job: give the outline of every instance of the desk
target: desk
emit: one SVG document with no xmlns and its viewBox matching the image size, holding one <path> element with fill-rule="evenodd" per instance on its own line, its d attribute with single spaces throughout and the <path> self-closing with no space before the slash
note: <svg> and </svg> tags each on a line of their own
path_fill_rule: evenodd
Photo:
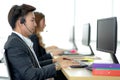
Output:
<svg viewBox="0 0 120 80">
<path fill-rule="evenodd" d="M 92 75 L 92 72 L 84 68 L 63 68 L 62 71 L 64 75 L 65 75 L 68 80 L 120 80 L 120 77 L 116 76 L 96 76 Z M 98 62 L 102 63 L 100 62 L 107 63 L 111 63 L 112 62 L 112 58 L 111 60 L 110 55 L 106 54 L 102 55 L 102 53 L 99 54 L 98 52 L 95 53 L 98 53 L 100 58 L 102 59 L 100 60 L 96 60 L 93 62 Z M 75 59 L 77 57 L 75 56 L 71 57 Z M 105 58 L 102 56 L 107 56 Z"/>
<path fill-rule="evenodd" d="M 120 77 L 110 76 L 93 76 L 91 72 L 91 71 L 88 70 L 84 68 L 73 68 L 75 69 L 71 68 L 65 68 L 67 69 L 62 69 L 62 71 L 68 80 L 120 80 Z"/>
</svg>

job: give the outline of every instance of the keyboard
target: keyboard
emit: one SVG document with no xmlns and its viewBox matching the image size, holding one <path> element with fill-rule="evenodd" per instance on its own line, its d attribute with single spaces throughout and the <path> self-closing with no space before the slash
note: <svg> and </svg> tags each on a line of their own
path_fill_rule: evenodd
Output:
<svg viewBox="0 0 120 80">
<path fill-rule="evenodd" d="M 69 66 L 72 68 L 83 68 L 88 67 L 88 65 L 82 62 L 80 62 L 80 65 L 75 65 Z"/>
<path fill-rule="evenodd" d="M 88 66 L 85 68 L 90 71 L 92 71 L 92 64 Z"/>
</svg>

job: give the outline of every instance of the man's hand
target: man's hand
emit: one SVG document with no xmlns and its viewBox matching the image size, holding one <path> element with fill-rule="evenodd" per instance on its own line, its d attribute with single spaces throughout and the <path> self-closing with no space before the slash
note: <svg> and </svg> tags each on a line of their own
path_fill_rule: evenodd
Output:
<svg viewBox="0 0 120 80">
<path fill-rule="evenodd" d="M 73 60 L 64 60 L 61 62 L 56 62 L 56 70 L 60 70 L 62 68 L 67 68 L 71 66 L 78 65 L 79 65 L 81 64 Z"/>
<path fill-rule="evenodd" d="M 53 62 L 62 62 L 64 60 L 74 60 L 72 58 L 65 56 L 58 56 L 58 57 L 53 59 Z"/>
</svg>

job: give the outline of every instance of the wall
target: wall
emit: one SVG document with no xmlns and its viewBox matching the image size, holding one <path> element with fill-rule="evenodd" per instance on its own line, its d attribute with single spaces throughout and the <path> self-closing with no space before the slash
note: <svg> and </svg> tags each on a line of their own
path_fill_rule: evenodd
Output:
<svg viewBox="0 0 120 80">
<path fill-rule="evenodd" d="M 83 24 L 90 22 L 91 26 L 91 39 L 92 41 L 96 41 L 96 23 L 97 19 L 107 17 L 113 16 L 117 16 L 118 18 L 118 40 L 120 40 L 119 34 L 120 34 L 119 24 L 120 20 L 120 9 L 119 11 L 120 4 L 119 6 L 120 0 L 3 0 L 0 4 L 1 9 L 0 10 L 0 20 L 1 24 L 0 31 L 0 53 L 4 53 L 3 52 L 3 48 L 4 44 L 7 39 L 8 36 L 11 32 L 12 31 L 8 23 L 7 18 L 8 12 L 12 5 L 16 4 L 20 5 L 19 4 L 25 3 L 30 4 L 36 7 L 38 9 L 35 11 L 39 11 L 44 13 L 46 17 L 46 27 L 45 32 L 42 33 L 44 41 L 46 44 L 46 46 L 52 45 L 56 45 L 62 48 L 66 48 L 68 49 L 72 48 L 72 44 L 70 43 L 70 39 L 72 31 L 72 27 L 75 26 L 76 43 L 80 51 L 81 47 L 82 46 L 78 46 L 81 45 L 82 32 L 82 28 Z M 0 54 L 1 57 L 2 54 Z M 119 46 L 118 49 L 120 48 Z"/>
</svg>

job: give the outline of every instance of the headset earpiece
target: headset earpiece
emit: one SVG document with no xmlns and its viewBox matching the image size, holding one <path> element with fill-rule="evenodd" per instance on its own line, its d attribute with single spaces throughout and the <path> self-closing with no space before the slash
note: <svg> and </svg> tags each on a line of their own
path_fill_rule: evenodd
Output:
<svg viewBox="0 0 120 80">
<path fill-rule="evenodd" d="M 20 22 L 22 24 L 24 24 L 24 25 L 30 33 L 33 33 L 31 29 L 25 24 L 25 19 L 24 17 L 21 17 Z"/>
<path fill-rule="evenodd" d="M 23 16 L 20 20 L 20 23 L 23 24 L 25 23 L 25 18 Z"/>
</svg>

